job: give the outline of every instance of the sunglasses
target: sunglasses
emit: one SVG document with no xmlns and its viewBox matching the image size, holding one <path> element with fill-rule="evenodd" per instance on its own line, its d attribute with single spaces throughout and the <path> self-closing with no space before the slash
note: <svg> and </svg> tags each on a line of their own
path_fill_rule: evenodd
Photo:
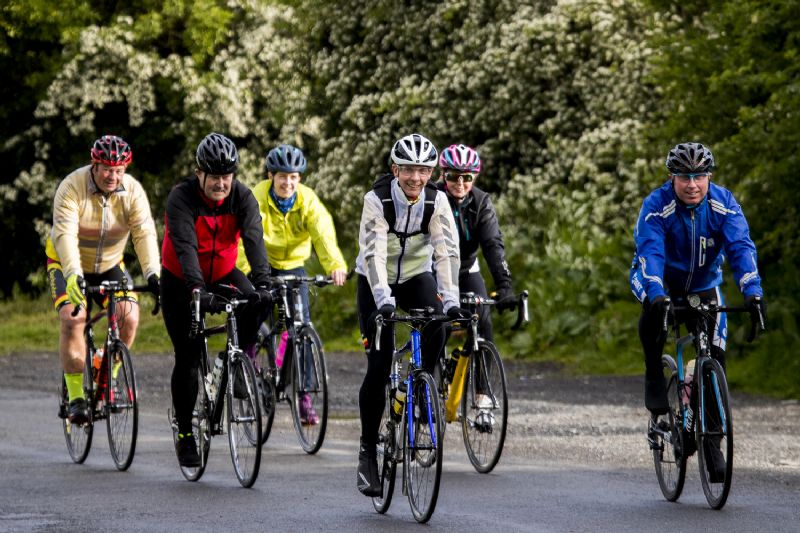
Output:
<svg viewBox="0 0 800 533">
<path fill-rule="evenodd" d="M 709 178 L 710 174 L 709 172 L 704 172 L 702 173 L 678 174 L 673 174 L 674 177 L 683 183 L 689 183 L 692 179 L 698 182 L 702 182 Z"/>
<path fill-rule="evenodd" d="M 445 172 L 444 176 L 446 180 L 452 182 L 456 182 L 460 179 L 465 183 L 471 183 L 475 178 L 477 174 L 465 173 L 457 173 Z"/>
</svg>

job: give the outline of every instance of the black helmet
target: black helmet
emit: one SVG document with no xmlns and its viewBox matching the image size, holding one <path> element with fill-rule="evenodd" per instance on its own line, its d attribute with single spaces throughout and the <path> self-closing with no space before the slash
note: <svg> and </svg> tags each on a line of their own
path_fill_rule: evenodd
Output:
<svg viewBox="0 0 800 533">
<path fill-rule="evenodd" d="M 668 154 L 665 161 L 666 167 L 670 173 L 675 174 L 703 173 L 712 171 L 715 167 L 715 163 L 713 155 L 709 149 L 702 144 L 693 142 L 687 142 L 676 145 Z"/>
<path fill-rule="evenodd" d="M 201 142 L 198 146 L 196 154 L 196 159 L 198 167 L 206 173 L 218 175 L 229 174 L 237 171 L 239 158 L 236 147 L 230 139 L 218 133 L 210 133 Z"/>
<path fill-rule="evenodd" d="M 307 169 L 307 163 L 303 153 L 300 149 L 288 144 L 282 144 L 269 151 L 266 160 L 266 169 L 270 172 L 285 172 L 290 173 L 297 172 L 302 174 Z"/>
</svg>

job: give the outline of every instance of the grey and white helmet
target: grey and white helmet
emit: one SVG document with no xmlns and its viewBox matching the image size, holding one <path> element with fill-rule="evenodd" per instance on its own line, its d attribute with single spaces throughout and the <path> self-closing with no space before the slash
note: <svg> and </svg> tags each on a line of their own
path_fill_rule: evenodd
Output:
<svg viewBox="0 0 800 533">
<path fill-rule="evenodd" d="M 666 167 L 671 174 L 685 174 L 711 172 L 715 167 L 715 161 L 713 155 L 709 149 L 702 144 L 693 142 L 686 142 L 675 145 L 667 155 L 665 163 Z"/>
<path fill-rule="evenodd" d="M 391 160 L 397 165 L 416 165 L 430 167 L 436 167 L 438 159 L 438 153 L 435 147 L 431 141 L 422 135 L 414 133 L 403 137 L 396 142 L 391 151 Z"/>
</svg>

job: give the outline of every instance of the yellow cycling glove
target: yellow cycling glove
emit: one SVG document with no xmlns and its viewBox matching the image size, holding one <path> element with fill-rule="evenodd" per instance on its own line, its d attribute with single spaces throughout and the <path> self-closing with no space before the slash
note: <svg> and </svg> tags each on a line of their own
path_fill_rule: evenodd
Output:
<svg viewBox="0 0 800 533">
<path fill-rule="evenodd" d="M 67 285 L 66 290 L 70 303 L 77 307 L 78 306 L 85 305 L 86 302 L 83 290 L 84 281 L 82 277 L 77 274 L 71 274 L 67 279 Z"/>
</svg>

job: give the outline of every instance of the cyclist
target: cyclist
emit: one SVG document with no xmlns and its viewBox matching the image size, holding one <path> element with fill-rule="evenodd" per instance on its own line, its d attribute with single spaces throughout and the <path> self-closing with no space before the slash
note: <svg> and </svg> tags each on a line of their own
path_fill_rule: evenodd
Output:
<svg viewBox="0 0 800 533">
<path fill-rule="evenodd" d="M 357 281 L 357 304 L 361 331 L 367 350 L 368 366 L 359 394 L 359 405 L 362 428 L 357 476 L 357 490 L 372 498 L 381 494 L 380 477 L 377 469 L 376 448 L 379 425 L 385 402 L 385 385 L 389 376 L 393 347 L 390 327 L 384 330 L 381 340 L 381 351 L 375 350 L 371 341 L 375 333 L 374 318 L 379 314 L 391 318 L 397 305 L 405 309 L 431 307 L 438 313 L 445 311 L 453 318 L 467 318 L 470 313 L 458 307 L 458 287 L 459 251 L 455 223 L 445 195 L 428 184 L 437 161 L 437 151 L 432 142 L 418 133 L 400 138 L 391 149 L 391 175 L 379 178 L 374 189 L 365 195 L 359 234 L 359 252 L 356 263 Z M 423 331 L 422 340 L 423 366 L 430 372 L 446 343 L 445 328 L 440 324 L 432 324 Z M 394 224 L 390 224 L 385 215 L 384 202 L 395 216 Z M 386 186 L 376 186 L 385 181 Z"/>
<path fill-rule="evenodd" d="M 715 161 L 711 151 L 700 143 L 684 142 L 671 149 L 665 160 L 670 179 L 644 199 L 634 233 L 635 251 L 630 273 L 632 292 L 643 305 L 639 325 L 639 333 L 645 355 L 645 405 L 651 413 L 651 428 L 656 425 L 658 416 L 667 413 L 669 409 L 661 361 L 664 342 L 663 321 L 671 306 L 671 300 L 679 300 L 690 294 L 699 294 L 703 300 L 724 304 L 719 286 L 722 282 L 722 265 L 726 258 L 730 261 L 737 284 L 754 319 L 765 315 L 766 307 L 756 260 L 756 248 L 750 237 L 748 224 L 741 208 L 730 191 L 711 182 Z M 713 334 L 711 353 L 724 368 L 727 329 L 725 313 L 719 313 L 709 327 Z M 717 441 L 716 446 L 709 446 L 705 451 L 711 480 L 724 478 L 725 464 Z"/>
<path fill-rule="evenodd" d="M 132 280 L 123 263 L 123 253 L 130 234 L 145 278 L 152 291 L 158 292 L 158 270 L 159 260 L 157 235 L 147 196 L 141 184 L 125 171 L 132 161 L 132 149 L 121 137 L 105 135 L 95 141 L 90 151 L 91 164 L 77 169 L 68 175 L 58 186 L 53 205 L 53 228 L 46 244 L 47 268 L 50 290 L 60 321 L 59 354 L 70 402 L 68 416 L 71 423 L 80 424 L 88 422 L 89 408 L 83 391 L 83 375 L 86 346 L 83 334 L 86 318 L 85 309 L 72 316 L 74 308 L 86 304 L 82 288 L 85 279 L 91 286 L 107 280 L 120 281 L 124 278 Z M 127 346 L 132 346 L 138 326 L 139 312 L 136 296 L 131 293 L 122 296 L 117 305 L 117 314 L 125 319 L 120 321 L 120 336 Z M 102 299 L 98 297 L 98 304 L 103 305 Z"/>
<path fill-rule="evenodd" d="M 331 215 L 312 189 L 300 183 L 308 164 L 301 149 L 288 144 L 282 144 L 268 151 L 265 162 L 267 179 L 254 186 L 253 193 L 259 205 L 264 233 L 264 242 L 269 258 L 272 275 L 292 275 L 305 276 L 304 262 L 310 257 L 312 244 L 322 266 L 338 287 L 345 283 L 347 265 L 337 244 L 336 233 Z M 319 418 L 311 403 L 311 397 L 306 393 L 299 401 L 300 418 L 303 423 L 313 425 L 319 423 Z M 311 322 L 308 286 L 303 284 L 300 291 L 304 309 L 304 322 Z M 244 272 L 248 274 L 250 267 L 240 245 L 240 252 L 237 266 Z M 253 358 L 255 354 L 254 347 L 248 347 L 248 352 Z"/>
<path fill-rule="evenodd" d="M 195 175 L 187 178 L 174 187 L 167 198 L 164 241 L 162 247 L 162 281 L 161 286 L 162 312 L 167 330 L 174 346 L 175 362 L 171 380 L 172 397 L 179 434 L 176 449 L 180 465 L 187 467 L 200 466 L 200 459 L 192 433 L 191 418 L 197 395 L 198 371 L 203 339 L 189 337 L 192 320 L 190 306 L 193 289 L 199 289 L 201 308 L 212 313 L 221 311 L 223 305 L 212 292 L 218 285 L 234 285 L 248 297 L 255 293 L 267 300 L 269 267 L 263 241 L 258 205 L 249 189 L 235 178 L 239 160 L 236 147 L 230 139 L 218 133 L 209 133 L 197 147 Z M 257 331 L 259 310 L 250 305 L 237 308 L 240 344 L 245 345 L 252 342 Z M 251 281 L 235 266 L 240 238 L 244 243 L 244 248 L 252 268 Z"/>
<path fill-rule="evenodd" d="M 495 210 L 488 193 L 474 186 L 482 165 L 478 152 L 463 144 L 453 144 L 442 151 L 438 162 L 444 178 L 438 186 L 439 190 L 445 191 L 458 229 L 461 260 L 458 283 L 461 292 L 471 291 L 480 296 L 487 297 L 488 293 L 481 273 L 477 255 L 480 247 L 489 266 L 497 291 L 497 309 L 501 312 L 515 307 L 517 302 L 512 287 L 511 274 L 505 259 L 504 242 Z M 479 329 L 484 338 L 493 342 L 493 335 L 490 308 L 486 306 L 480 308 Z M 482 409 L 489 409 L 494 404 L 487 394 L 476 394 L 476 405 Z"/>
</svg>

